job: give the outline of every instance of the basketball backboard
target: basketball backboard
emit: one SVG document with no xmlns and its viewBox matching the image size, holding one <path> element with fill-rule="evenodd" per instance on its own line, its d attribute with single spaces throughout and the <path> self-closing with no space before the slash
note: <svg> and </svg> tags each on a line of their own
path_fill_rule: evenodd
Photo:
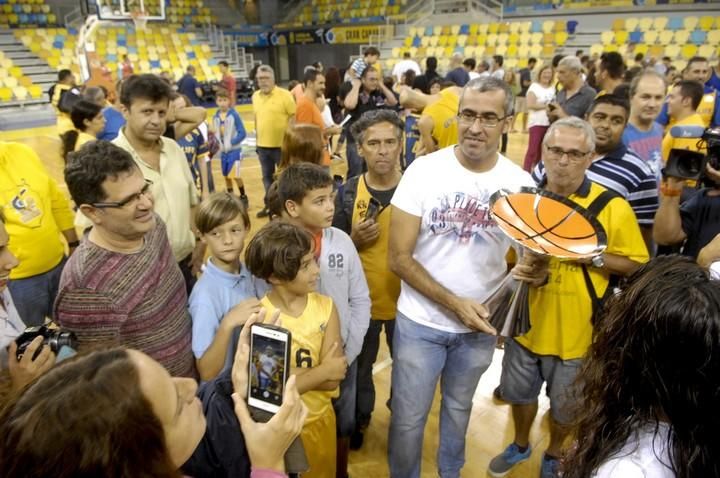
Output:
<svg viewBox="0 0 720 478">
<path fill-rule="evenodd" d="M 143 14 L 147 20 L 165 20 L 165 0 L 89 0 L 89 3 L 97 5 L 98 19 L 108 21 L 131 21 L 134 15 Z"/>
</svg>

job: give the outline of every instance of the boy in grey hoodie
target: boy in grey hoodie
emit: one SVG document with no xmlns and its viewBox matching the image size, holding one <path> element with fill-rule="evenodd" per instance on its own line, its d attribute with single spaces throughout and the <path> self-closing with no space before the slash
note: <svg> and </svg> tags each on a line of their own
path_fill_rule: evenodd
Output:
<svg viewBox="0 0 720 478">
<path fill-rule="evenodd" d="M 346 377 L 340 385 L 340 395 L 334 402 L 338 432 L 337 455 L 337 478 L 347 477 L 347 458 L 349 450 L 349 437 L 355 429 L 357 358 L 361 351 L 365 335 L 369 325 L 371 303 L 367 284 L 360 259 L 352 241 L 346 233 L 331 226 L 334 214 L 333 178 L 320 166 L 309 163 L 299 163 L 288 167 L 281 175 L 278 181 L 278 192 L 284 208 L 283 215 L 289 220 L 307 229 L 313 236 L 315 244 L 314 252 L 320 267 L 320 280 L 318 291 L 332 298 L 338 310 L 346 358 L 349 365 Z"/>
</svg>

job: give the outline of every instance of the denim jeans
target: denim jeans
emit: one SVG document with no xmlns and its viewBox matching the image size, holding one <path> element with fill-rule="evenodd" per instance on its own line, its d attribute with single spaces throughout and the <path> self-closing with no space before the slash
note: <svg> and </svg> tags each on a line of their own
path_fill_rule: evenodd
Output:
<svg viewBox="0 0 720 478">
<path fill-rule="evenodd" d="M 380 342 L 380 335 L 384 325 L 387 343 L 392 358 L 392 344 L 395 324 L 395 320 L 371 320 L 363 344 L 361 352 L 357 359 L 358 366 L 357 377 L 357 397 L 356 428 L 363 429 L 369 425 L 372 413 L 374 409 L 376 393 L 373 378 L 373 366 L 377 358 Z"/>
<path fill-rule="evenodd" d="M 465 438 L 472 407 L 472 400 L 480 378 L 491 362 L 496 338 L 483 333 L 451 333 L 431 328 L 414 322 L 398 313 L 394 337 L 392 380 L 392 412 L 389 437 L 389 463 L 391 478 L 418 478 L 420 475 L 424 430 L 438 380 L 441 384 L 440 441 L 437 455 L 438 471 L 440 478 L 458 478 L 465 461 Z"/>
<path fill-rule="evenodd" d="M 55 299 L 57 295 L 62 271 L 67 259 L 63 258 L 59 264 L 45 273 L 22 279 L 13 279 L 8 282 L 8 288 L 20 317 L 27 327 L 42 325 L 47 317 L 53 317 L 53 308 Z"/>
<path fill-rule="evenodd" d="M 343 438 L 349 437 L 353 432 L 355 428 L 356 398 L 357 372 L 357 359 L 347 366 L 348 367 L 345 378 L 340 384 L 340 392 L 338 397 L 333 400 L 333 405 L 336 417 L 337 436 Z"/>
<path fill-rule="evenodd" d="M 366 171 L 367 169 L 364 159 L 359 155 L 356 142 L 348 137 L 346 145 L 346 154 L 348 167 L 346 180 L 360 175 Z"/>
<path fill-rule="evenodd" d="M 266 194 L 273 181 L 273 177 L 275 172 L 276 166 L 280 163 L 281 155 L 281 148 L 273 148 L 257 147 L 256 149 L 261 167 L 262 175 L 262 180 L 265 191 Z"/>
</svg>

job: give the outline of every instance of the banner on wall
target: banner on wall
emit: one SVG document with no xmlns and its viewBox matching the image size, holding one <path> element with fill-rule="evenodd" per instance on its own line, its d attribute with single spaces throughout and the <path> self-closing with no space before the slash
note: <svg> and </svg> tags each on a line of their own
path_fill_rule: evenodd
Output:
<svg viewBox="0 0 720 478">
<path fill-rule="evenodd" d="M 370 25 L 366 26 L 332 27 L 328 29 L 320 28 L 284 31 L 274 31 L 269 34 L 269 43 L 274 46 L 279 45 L 306 44 L 338 44 L 369 43 L 371 39 L 375 38 L 376 42 L 379 35 L 385 38 L 393 36 L 394 30 L 393 25 Z"/>
<path fill-rule="evenodd" d="M 269 36 L 271 32 L 251 32 L 235 31 L 225 32 L 238 41 L 238 45 L 244 47 L 265 47 L 270 46 Z"/>
</svg>

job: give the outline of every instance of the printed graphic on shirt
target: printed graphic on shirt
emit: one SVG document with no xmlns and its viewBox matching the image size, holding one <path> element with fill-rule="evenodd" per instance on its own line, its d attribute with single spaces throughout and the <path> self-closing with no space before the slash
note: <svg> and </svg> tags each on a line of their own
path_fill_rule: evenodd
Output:
<svg viewBox="0 0 720 478">
<path fill-rule="evenodd" d="M 343 277 L 345 264 L 344 255 L 340 253 L 332 253 L 328 255 L 327 265 L 330 274 L 335 275 L 339 279 Z"/>
<path fill-rule="evenodd" d="M 40 201 L 35 192 L 23 181 L 17 192 L 9 202 L 12 207 L 19 216 L 21 222 L 29 227 L 37 228 L 41 226 L 42 211 L 39 208 Z"/>
<path fill-rule="evenodd" d="M 481 197 L 474 196 L 465 192 L 458 192 L 446 195 L 440 198 L 440 206 L 433 208 L 429 215 L 429 229 L 433 235 L 450 235 L 456 238 L 462 243 L 468 243 L 472 239 L 477 238 L 488 229 L 497 227 L 496 222 L 491 218 L 489 209 L 490 192 L 486 190 L 481 193 Z"/>
</svg>

